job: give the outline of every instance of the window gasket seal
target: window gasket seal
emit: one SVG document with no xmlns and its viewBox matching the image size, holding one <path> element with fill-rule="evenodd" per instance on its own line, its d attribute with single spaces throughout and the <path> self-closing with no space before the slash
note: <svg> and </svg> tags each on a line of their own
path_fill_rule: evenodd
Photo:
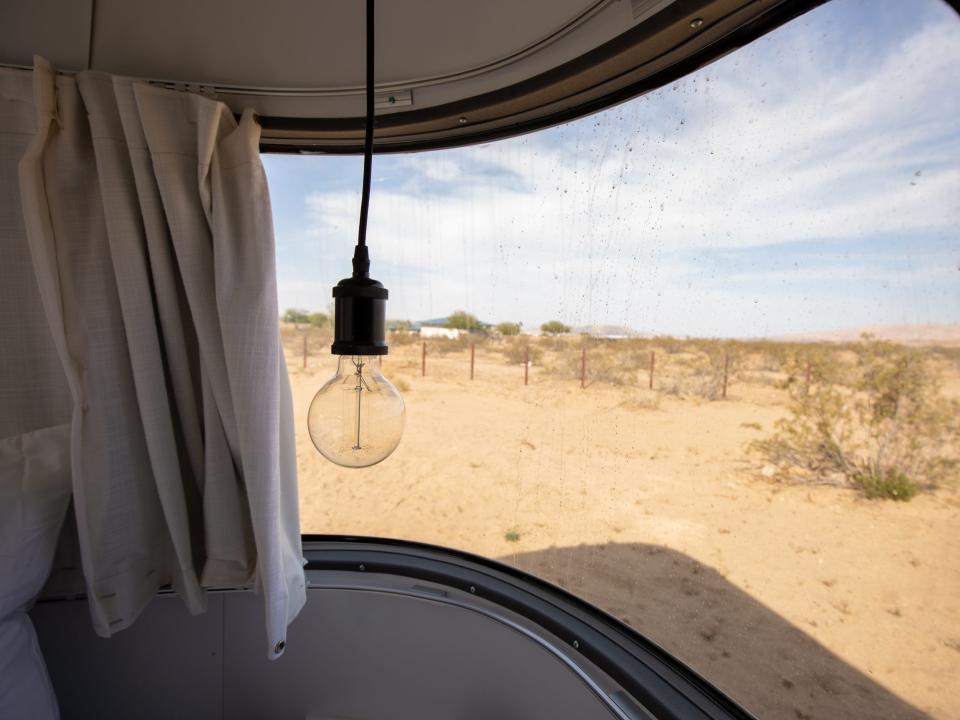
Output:
<svg viewBox="0 0 960 720">
<path fill-rule="evenodd" d="M 609 676 L 660 719 L 681 720 L 698 718 L 713 720 L 756 720 L 753 716 L 702 676 L 660 646 L 602 610 L 570 592 L 513 567 L 466 552 L 418 542 L 359 536 L 304 534 L 302 538 L 306 569 L 382 573 L 443 585 L 476 595 L 516 613 L 567 642 L 586 658 Z"/>
<path fill-rule="evenodd" d="M 727 54 L 748 44 L 830 0 L 782 0 L 723 36 L 667 67 L 637 81 L 593 99 L 578 102 L 575 97 L 589 94 L 594 86 L 581 87 L 570 95 L 555 98 L 550 102 L 573 101 L 571 105 L 561 110 L 526 119 L 473 130 L 466 128 L 456 134 L 434 137 L 440 130 L 422 132 L 423 137 L 400 141 L 382 136 L 375 140 L 374 152 L 378 154 L 412 152 L 460 147 L 502 139 L 532 132 L 590 115 L 677 81 Z M 478 108 L 536 93 L 552 87 L 561 87 L 598 64 L 625 52 L 649 35 L 649 29 L 642 22 L 621 35 L 586 53 L 553 69 L 518 83 L 473 97 L 420 111 L 383 116 L 376 121 L 381 129 L 395 123 L 413 124 L 422 121 L 468 116 Z M 261 142 L 261 152 L 283 154 L 356 154 L 363 151 L 363 118 L 308 118 L 265 116 L 257 117 L 267 139 Z M 315 133 L 330 132 L 351 132 L 357 136 L 352 141 L 330 144 L 269 136 L 271 131 Z M 688 15 L 694 7 L 668 6 L 664 13 Z M 945 0 L 956 7 L 960 0 Z M 530 113 L 536 108 L 528 108 L 518 114 Z"/>
</svg>

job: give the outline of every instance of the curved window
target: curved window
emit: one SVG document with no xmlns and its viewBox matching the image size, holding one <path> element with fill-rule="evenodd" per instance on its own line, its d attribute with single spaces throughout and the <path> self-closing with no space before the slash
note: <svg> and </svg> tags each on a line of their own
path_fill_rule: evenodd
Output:
<svg viewBox="0 0 960 720">
<path fill-rule="evenodd" d="M 283 331 L 296 411 L 303 533 L 379 536 L 435 543 L 495 558 L 556 583 L 613 614 L 671 652 L 761 718 L 951 717 L 960 702 L 960 548 L 956 524 L 960 379 L 960 33 L 957 15 L 940 1 L 835 0 L 668 87 L 591 117 L 524 137 L 463 149 L 375 158 L 369 237 L 373 276 L 389 287 L 390 350 L 381 367 L 407 400 L 407 428 L 398 450 L 381 464 L 360 471 L 334 466 L 315 451 L 305 429 L 309 401 L 337 366 L 329 352 L 331 287 L 349 272 L 359 206 L 361 158 L 265 156 L 275 212 Z"/>
</svg>

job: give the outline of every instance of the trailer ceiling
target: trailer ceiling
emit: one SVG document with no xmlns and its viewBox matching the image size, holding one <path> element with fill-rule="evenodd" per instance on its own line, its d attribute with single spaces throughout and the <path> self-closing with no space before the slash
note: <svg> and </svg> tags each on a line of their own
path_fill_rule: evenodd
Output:
<svg viewBox="0 0 960 720">
<path fill-rule="evenodd" d="M 387 152 L 456 146 L 517 134 L 579 117 L 666 84 L 773 29 L 825 0 L 419 0 L 388 0 L 377 5 L 377 152 Z M 30 66 L 33 53 L 44 55 L 62 71 L 100 70 L 189 88 L 221 99 L 236 112 L 251 106 L 262 120 L 264 150 L 296 152 L 358 152 L 363 146 L 363 3 L 308 0 L 31 0 L 0 0 L 0 64 Z"/>
</svg>

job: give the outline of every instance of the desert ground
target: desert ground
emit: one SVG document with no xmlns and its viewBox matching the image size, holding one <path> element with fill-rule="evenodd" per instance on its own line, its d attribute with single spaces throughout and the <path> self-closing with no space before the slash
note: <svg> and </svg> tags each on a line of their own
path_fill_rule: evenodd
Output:
<svg viewBox="0 0 960 720">
<path fill-rule="evenodd" d="M 307 434 L 306 414 L 312 396 L 336 367 L 323 332 L 286 326 L 283 331 L 295 405 L 303 532 L 400 537 L 458 548 L 506 562 L 569 589 L 627 623 L 686 662 L 760 718 L 960 718 L 960 493 L 952 483 L 925 490 L 908 502 L 869 500 L 852 488 L 790 483 L 769 477 L 745 446 L 768 433 L 787 410 L 782 370 L 742 354 L 729 372 L 727 398 L 717 397 L 716 368 L 701 372 L 684 348 L 660 346 L 656 351 L 654 391 L 648 389 L 648 366 L 639 366 L 647 351 L 618 355 L 615 344 L 588 353 L 586 386 L 581 389 L 579 340 L 484 341 L 477 345 L 473 381 L 466 342 L 430 341 L 423 377 L 421 342 L 394 343 L 381 368 L 403 393 L 407 411 L 405 436 L 396 452 L 379 466 L 355 471 L 330 464 L 315 451 Z M 945 395 L 960 397 L 960 362 L 940 360 Z M 524 385 L 524 342 L 532 343 L 528 385 Z M 626 380 L 614 366 L 638 364 Z"/>
</svg>

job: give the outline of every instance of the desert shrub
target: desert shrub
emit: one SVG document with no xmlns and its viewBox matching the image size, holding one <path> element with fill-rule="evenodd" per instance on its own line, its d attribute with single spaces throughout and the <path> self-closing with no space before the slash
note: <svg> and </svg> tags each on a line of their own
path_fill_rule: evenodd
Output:
<svg viewBox="0 0 960 720">
<path fill-rule="evenodd" d="M 710 338 L 691 338 L 683 341 L 683 350 L 692 353 L 702 353 L 709 356 L 717 352 L 719 348 L 725 347 L 725 342 Z"/>
<path fill-rule="evenodd" d="M 652 348 L 646 343 L 642 341 L 628 340 L 630 341 L 620 341 L 624 344 L 620 349 L 620 353 L 624 363 L 637 370 L 649 371 L 650 363 L 650 353 Z"/>
<path fill-rule="evenodd" d="M 781 353 L 775 350 L 768 352 L 762 352 L 757 354 L 755 362 L 756 368 L 761 371 L 772 372 L 780 371 L 783 367 L 788 357 L 786 353 Z"/>
<path fill-rule="evenodd" d="M 684 351 L 685 341 L 669 336 L 658 336 L 653 339 L 653 343 L 656 347 L 661 349 L 668 354 L 673 355 Z"/>
<path fill-rule="evenodd" d="M 725 378 L 728 386 L 736 370 L 735 356 L 720 347 L 716 347 L 705 353 L 705 357 L 698 366 L 693 378 L 692 386 L 694 394 L 711 401 L 723 398 Z"/>
<path fill-rule="evenodd" d="M 790 344 L 784 343 L 770 342 L 764 344 L 761 350 L 762 357 L 764 358 L 762 368 L 767 370 L 778 371 L 782 369 L 790 356 L 792 348 Z"/>
<path fill-rule="evenodd" d="M 566 352 L 564 351 L 579 352 L 579 341 L 573 338 L 569 338 L 561 336 L 544 335 L 536 338 L 536 344 L 544 350 L 557 351 Z"/>
<path fill-rule="evenodd" d="M 916 495 L 920 487 L 902 472 L 895 468 L 889 467 L 878 475 L 869 470 L 859 473 L 852 478 L 852 484 L 861 490 L 868 499 L 889 499 L 897 501 L 907 501 Z"/>
<path fill-rule="evenodd" d="M 738 371 L 738 379 L 745 383 L 782 389 L 783 383 L 779 373 L 774 373 L 768 370 L 763 371 L 749 372 Z"/>
<path fill-rule="evenodd" d="M 507 362 L 512 364 L 519 363 L 523 363 L 527 357 L 527 347 L 529 347 L 529 360 L 535 364 L 540 364 L 543 359 L 543 350 L 538 344 L 530 343 L 529 340 L 517 338 L 509 338 L 500 349 Z"/>
<path fill-rule="evenodd" d="M 556 320 L 552 320 L 541 325 L 541 332 L 548 335 L 556 335 L 565 334 L 570 332 L 570 327 L 561 322 Z"/>
<path fill-rule="evenodd" d="M 398 330 L 388 333 L 388 345 L 393 346 L 402 346 L 414 343 L 421 339 L 419 334 L 407 331 Z"/>
<path fill-rule="evenodd" d="M 743 358 L 744 367 L 754 371 L 780 372 L 788 362 L 795 350 L 789 343 L 760 340 L 757 341 L 741 341 L 737 343 L 738 355 Z"/>
<path fill-rule="evenodd" d="M 772 437 L 752 443 L 751 448 L 779 468 L 782 473 L 797 480 L 848 485 L 860 489 L 866 496 L 907 500 L 923 487 L 932 487 L 955 472 L 957 461 L 957 403 L 941 396 L 939 379 L 921 352 L 884 342 L 866 340 L 854 349 L 858 358 L 858 378 L 851 389 L 823 383 L 792 385 L 788 417 L 779 421 Z"/>
<path fill-rule="evenodd" d="M 494 329 L 503 336 L 514 336 L 519 335 L 523 323 L 506 322 L 502 322 L 497 324 Z"/>
<path fill-rule="evenodd" d="M 309 323 L 310 318 L 310 314 L 307 310 L 293 308 L 287 309 L 281 319 L 284 322 L 289 323 L 302 324 Z"/>
<path fill-rule="evenodd" d="M 588 350 L 586 372 L 587 382 L 600 382 L 618 386 L 635 385 L 638 381 L 637 371 L 638 367 L 628 353 L 619 352 L 619 348 L 606 343 L 598 347 Z M 576 376 L 579 377 L 580 369 L 580 359 L 576 358 L 575 367 Z"/>
<path fill-rule="evenodd" d="M 856 347 L 831 346 L 825 343 L 801 345 L 788 352 L 781 368 L 786 375 L 780 384 L 781 389 L 797 388 L 805 392 L 807 385 L 827 383 L 837 385 L 854 386 L 859 375 L 856 360 L 858 356 Z M 848 358 L 854 361 L 848 362 Z"/>
<path fill-rule="evenodd" d="M 623 355 L 607 347 L 602 346 L 588 350 L 586 366 L 586 381 L 591 384 L 596 382 L 619 386 L 632 385 L 637 384 L 637 374 L 636 369 L 626 362 Z M 569 369 L 576 378 L 580 378 L 581 368 L 581 357 L 572 354 L 568 359 Z"/>
<path fill-rule="evenodd" d="M 708 346 L 708 351 L 701 351 L 694 354 L 678 354 L 671 358 L 656 382 L 658 389 L 664 393 L 684 397 L 692 396 L 711 401 L 722 399 L 723 393 L 725 356 L 727 353 L 721 345 Z M 728 386 L 736 371 L 736 357 L 730 353 L 727 370 Z"/>
<path fill-rule="evenodd" d="M 935 346 L 930 350 L 945 362 L 950 364 L 956 369 L 960 369 L 960 347 L 954 346 Z"/>
<path fill-rule="evenodd" d="M 330 323 L 330 317 L 324 313 L 317 312 L 315 313 L 309 313 L 307 323 L 316 328 L 324 328 Z"/>
<path fill-rule="evenodd" d="M 635 393 L 631 394 L 619 403 L 619 407 L 632 411 L 651 410 L 655 410 L 659 408 L 660 402 L 660 395 L 654 391 L 639 390 Z"/>
<path fill-rule="evenodd" d="M 599 340 L 585 339 L 586 349 L 586 380 L 587 384 L 602 383 L 619 386 L 628 386 L 637 384 L 638 365 L 633 361 L 626 347 L 619 340 Z M 547 369 L 550 374 L 569 379 L 580 379 L 582 368 L 582 355 L 583 345 L 578 342 L 563 345 L 560 352 L 552 357 L 552 361 Z"/>
<path fill-rule="evenodd" d="M 464 352 L 470 343 L 470 336 L 466 334 L 462 334 L 456 338 L 432 338 L 427 341 L 427 347 L 428 355 L 445 355 L 456 352 Z"/>
</svg>

